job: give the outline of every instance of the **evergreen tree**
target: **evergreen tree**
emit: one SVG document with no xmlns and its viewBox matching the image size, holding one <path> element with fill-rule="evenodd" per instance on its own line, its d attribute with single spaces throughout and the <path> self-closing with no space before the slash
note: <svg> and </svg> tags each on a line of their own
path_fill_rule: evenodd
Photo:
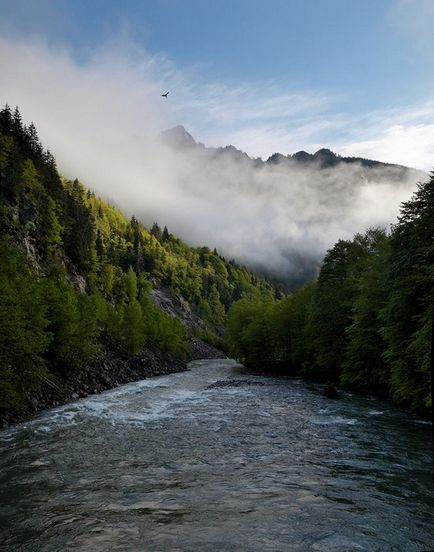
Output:
<svg viewBox="0 0 434 552">
<path fill-rule="evenodd" d="M 51 334 L 47 331 L 48 321 L 46 317 L 46 307 L 41 295 L 41 289 L 38 282 L 31 274 L 22 256 L 17 253 L 7 244 L 5 240 L 1 238 L 0 243 L 0 408 L 23 406 L 27 394 L 38 387 L 48 376 L 47 366 L 44 357 L 44 353 L 52 338 Z"/>
<path fill-rule="evenodd" d="M 123 318 L 122 322 L 123 326 L 122 331 L 127 351 L 130 356 L 137 354 L 145 342 L 145 324 L 141 307 L 139 302 L 134 297 L 123 309 Z"/>
<path fill-rule="evenodd" d="M 384 359 L 384 353 L 387 347 L 382 334 L 383 319 L 382 315 L 388 296 L 388 289 L 387 273 L 389 257 L 389 242 L 385 232 L 379 229 L 368 231 L 368 238 L 370 242 L 369 252 L 364 261 L 365 264 L 358 283 L 353 308 L 351 324 L 347 327 L 348 343 L 340 381 L 341 385 L 360 392 L 375 392 L 387 395 L 389 390 L 390 374 L 389 368 Z"/>
<path fill-rule="evenodd" d="M 411 200 L 403 204 L 398 223 L 393 229 L 391 240 L 390 268 L 388 276 L 389 296 L 384 312 L 384 327 L 383 334 L 388 346 L 385 357 L 389 364 L 391 372 L 391 390 L 394 400 L 400 404 L 422 411 L 430 406 L 429 375 L 430 336 L 433 304 L 434 262 L 434 172 L 429 181 L 419 185 L 417 191 Z"/>
<path fill-rule="evenodd" d="M 170 236 L 169 232 L 166 225 L 164 227 L 162 235 L 162 240 L 163 242 L 167 242 L 169 240 Z"/>
<path fill-rule="evenodd" d="M 66 189 L 65 224 L 63 236 L 63 240 L 65 252 L 80 272 L 87 274 L 92 270 L 96 260 L 95 253 L 95 228 L 93 222 L 91 213 L 86 204 L 85 192 L 83 187 L 76 179 L 72 182 L 67 183 Z"/>
<path fill-rule="evenodd" d="M 65 279 L 64 271 L 59 267 L 55 267 L 43 282 L 43 299 L 47 308 L 46 317 L 48 321 L 47 329 L 53 336 L 46 353 L 46 357 L 53 369 L 64 375 L 77 371 L 84 363 L 95 355 L 98 349 L 94 342 L 98 329 L 97 310 L 94 303 L 94 298 L 77 292 Z"/>
<path fill-rule="evenodd" d="M 159 241 L 163 240 L 162 239 L 162 232 L 160 226 L 159 227 L 158 223 L 154 222 L 151 228 L 150 233 Z"/>
<path fill-rule="evenodd" d="M 225 317 L 225 310 L 223 305 L 220 300 L 220 296 L 218 292 L 217 288 L 215 284 L 213 284 L 210 291 L 208 302 L 212 312 L 214 321 L 215 321 L 216 325 L 220 325 L 224 323 Z"/>
</svg>

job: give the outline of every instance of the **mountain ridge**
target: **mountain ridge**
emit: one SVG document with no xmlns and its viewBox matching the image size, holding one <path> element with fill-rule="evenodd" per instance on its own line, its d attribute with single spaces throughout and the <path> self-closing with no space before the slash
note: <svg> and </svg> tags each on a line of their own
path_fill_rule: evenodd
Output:
<svg viewBox="0 0 434 552">
<path fill-rule="evenodd" d="M 359 163 L 362 167 L 372 168 L 377 167 L 394 167 L 406 170 L 418 170 L 411 167 L 395 163 L 390 163 L 372 159 L 355 156 L 341 156 L 330 149 L 323 147 L 312 153 L 300 150 L 292 154 L 284 154 L 280 152 L 276 152 L 271 155 L 265 160 L 260 157 L 251 157 L 244 151 L 230 144 L 218 147 L 206 146 L 201 142 L 197 142 L 190 132 L 189 133 L 183 125 L 177 125 L 160 133 L 160 138 L 165 143 L 172 147 L 183 149 L 184 148 L 195 148 L 199 151 L 213 153 L 217 155 L 222 154 L 228 154 L 237 159 L 244 159 L 253 162 L 257 165 L 277 165 L 286 163 L 291 165 L 308 166 L 315 164 L 323 169 L 336 166 L 340 164 L 355 164 Z"/>
</svg>

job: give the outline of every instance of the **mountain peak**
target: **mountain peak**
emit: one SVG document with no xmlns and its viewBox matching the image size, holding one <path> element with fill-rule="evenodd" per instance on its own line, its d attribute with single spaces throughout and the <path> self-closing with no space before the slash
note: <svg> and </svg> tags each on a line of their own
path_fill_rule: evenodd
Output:
<svg viewBox="0 0 434 552">
<path fill-rule="evenodd" d="M 242 160 L 247 160 L 251 161 L 251 159 L 248 155 L 248 154 L 232 145 L 228 145 L 223 147 L 219 147 L 215 149 L 216 153 L 220 155 L 225 155 L 229 156 L 235 160 L 241 161 Z"/>
<path fill-rule="evenodd" d="M 340 157 L 338 156 L 328 148 L 322 148 L 313 154 L 312 159 L 314 161 L 318 161 L 322 168 L 327 167 L 334 166 L 340 162 Z"/>
<path fill-rule="evenodd" d="M 288 157 L 280 153 L 274 153 L 268 158 L 266 162 L 270 164 L 276 165 L 282 163 L 286 161 L 288 161 Z"/>
<path fill-rule="evenodd" d="M 297 161 L 304 162 L 310 161 L 312 157 L 312 155 L 303 150 L 297 152 L 291 157 Z"/>
<path fill-rule="evenodd" d="M 198 145 L 198 144 L 190 133 L 188 133 L 184 126 L 178 125 L 174 127 L 167 130 L 163 131 L 160 135 L 163 141 L 168 144 L 175 147 L 193 147 Z"/>
</svg>

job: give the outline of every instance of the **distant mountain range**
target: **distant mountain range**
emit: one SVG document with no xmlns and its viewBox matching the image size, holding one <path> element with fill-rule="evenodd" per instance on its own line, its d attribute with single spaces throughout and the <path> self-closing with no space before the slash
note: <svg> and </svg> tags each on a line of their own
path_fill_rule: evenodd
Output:
<svg viewBox="0 0 434 552">
<path fill-rule="evenodd" d="M 181 125 L 162 132 L 160 138 L 175 153 L 171 160 L 174 171 L 174 181 L 184 204 L 195 205 L 195 209 L 184 215 L 181 209 L 166 204 L 167 218 L 175 228 L 180 220 L 179 231 L 187 240 L 195 241 L 197 234 L 229 256 L 237 259 L 271 277 L 296 287 L 315 277 L 326 250 L 339 239 L 349 239 L 356 233 L 371 227 L 387 228 L 395 222 L 400 203 L 410 198 L 418 183 L 426 180 L 428 174 L 412 168 L 359 157 L 343 157 L 326 148 L 310 153 L 302 150 L 292 154 L 275 153 L 265 160 L 253 157 L 231 145 L 220 147 L 208 147 L 198 141 Z"/>
<path fill-rule="evenodd" d="M 224 147 L 206 147 L 202 142 L 197 142 L 193 137 L 182 125 L 178 125 L 161 133 L 161 137 L 164 142 L 178 149 L 191 149 L 195 148 L 204 152 L 212 156 L 230 156 L 232 159 L 240 161 L 249 161 L 257 166 L 266 165 L 279 165 L 283 164 L 294 167 L 305 167 L 326 168 L 335 167 L 341 164 L 357 164 L 366 168 L 381 168 L 392 167 L 403 171 L 414 170 L 404 166 L 396 164 L 385 163 L 380 161 L 357 157 L 347 157 L 341 156 L 326 148 L 322 148 L 312 154 L 305 151 L 301 150 L 293 154 L 274 153 L 265 161 L 260 158 L 252 158 L 246 153 L 238 149 L 232 145 L 228 145 Z"/>
</svg>

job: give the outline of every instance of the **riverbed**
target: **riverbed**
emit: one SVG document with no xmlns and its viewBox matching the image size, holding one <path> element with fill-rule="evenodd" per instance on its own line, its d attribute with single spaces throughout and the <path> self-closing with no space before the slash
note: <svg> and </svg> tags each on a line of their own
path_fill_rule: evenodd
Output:
<svg viewBox="0 0 434 552">
<path fill-rule="evenodd" d="M 343 394 L 337 401 L 323 397 L 318 387 L 300 380 L 252 375 L 229 359 L 191 362 L 190 371 L 140 381 L 51 410 L 0 434 L 0 550 L 21 552 L 194 551 L 390 551 L 417 552 L 434 549 L 434 493 L 432 488 L 431 425 L 382 401 Z"/>
</svg>

